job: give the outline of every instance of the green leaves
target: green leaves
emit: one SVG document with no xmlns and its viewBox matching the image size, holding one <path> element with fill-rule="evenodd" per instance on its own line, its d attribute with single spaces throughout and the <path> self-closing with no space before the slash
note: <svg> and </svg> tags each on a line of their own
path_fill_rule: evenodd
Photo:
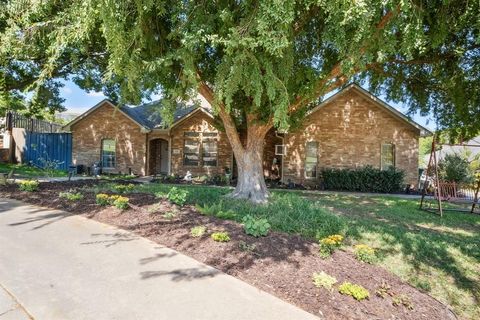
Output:
<svg viewBox="0 0 480 320">
<path fill-rule="evenodd" d="M 257 218 L 257 219 L 250 215 L 247 215 L 242 218 L 242 221 L 244 225 L 244 229 L 246 234 L 254 236 L 254 237 L 265 236 L 269 233 L 271 226 L 267 219 L 263 218 Z"/>
</svg>

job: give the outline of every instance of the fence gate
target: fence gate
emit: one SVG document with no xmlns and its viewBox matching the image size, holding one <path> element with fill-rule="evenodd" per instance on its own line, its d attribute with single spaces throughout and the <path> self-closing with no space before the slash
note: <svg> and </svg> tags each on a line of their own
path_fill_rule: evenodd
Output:
<svg viewBox="0 0 480 320">
<path fill-rule="evenodd" d="M 55 162 L 57 165 L 56 169 L 63 170 L 67 170 L 72 161 L 72 137 L 71 133 L 42 133 L 26 131 L 25 144 L 23 151 L 23 161 L 39 167 L 44 168 L 47 162 Z"/>
</svg>

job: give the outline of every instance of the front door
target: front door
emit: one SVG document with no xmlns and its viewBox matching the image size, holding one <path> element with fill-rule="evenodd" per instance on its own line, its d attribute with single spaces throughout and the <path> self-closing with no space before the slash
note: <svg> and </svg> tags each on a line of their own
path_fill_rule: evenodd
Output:
<svg viewBox="0 0 480 320">
<path fill-rule="evenodd" d="M 150 145 L 151 147 L 150 155 L 151 159 L 150 164 L 151 165 L 150 174 L 154 175 L 163 174 L 168 174 L 168 160 L 169 162 L 168 153 L 168 142 L 163 139 L 156 139 L 152 140 Z"/>
</svg>

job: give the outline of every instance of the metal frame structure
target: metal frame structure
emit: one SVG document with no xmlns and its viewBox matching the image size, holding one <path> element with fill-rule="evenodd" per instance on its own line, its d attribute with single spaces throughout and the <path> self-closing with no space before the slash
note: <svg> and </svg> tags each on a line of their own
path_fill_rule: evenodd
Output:
<svg viewBox="0 0 480 320">
<path fill-rule="evenodd" d="M 420 209 L 427 211 L 438 213 L 443 217 L 443 211 L 455 211 L 476 213 L 475 209 L 478 208 L 479 203 L 480 179 L 476 181 L 474 187 L 468 189 L 462 188 L 454 182 L 441 181 L 438 172 L 438 162 L 436 150 L 436 136 L 434 136 L 432 140 L 432 146 L 429 161 L 426 172 L 426 180 L 422 188 L 422 194 L 420 204 Z M 447 208 L 443 206 L 443 202 L 446 202 L 460 204 L 471 204 L 470 209 L 456 208 Z M 429 181 L 433 181 L 433 197 L 434 203 L 436 202 L 436 207 L 433 207 L 431 202 L 427 202 L 429 196 L 427 193 L 427 189 L 431 186 Z M 480 144 L 441 144 L 443 145 L 469 147 L 480 147 Z"/>
</svg>

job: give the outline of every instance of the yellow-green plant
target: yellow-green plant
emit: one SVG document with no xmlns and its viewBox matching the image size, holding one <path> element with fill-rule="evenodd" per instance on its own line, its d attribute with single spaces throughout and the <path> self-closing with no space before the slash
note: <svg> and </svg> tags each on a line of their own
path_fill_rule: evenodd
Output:
<svg viewBox="0 0 480 320">
<path fill-rule="evenodd" d="M 74 192 L 70 191 L 68 192 L 60 192 L 59 195 L 60 198 L 64 198 L 70 201 L 76 201 L 80 200 L 84 198 L 83 194 L 82 194 L 79 192 Z"/>
<path fill-rule="evenodd" d="M 110 204 L 109 197 L 109 195 L 101 193 L 96 195 L 96 203 L 103 206 Z"/>
<path fill-rule="evenodd" d="M 335 234 L 322 239 L 319 241 L 320 249 L 319 251 L 322 258 L 326 258 L 330 256 L 333 252 L 341 246 L 344 239 L 342 235 Z"/>
<path fill-rule="evenodd" d="M 371 263 L 370 264 L 374 263 L 376 258 L 375 254 L 375 250 L 369 246 L 364 244 L 359 244 L 357 245 L 356 245 L 354 250 L 357 260 L 367 263 Z"/>
<path fill-rule="evenodd" d="M 196 238 L 204 235 L 207 229 L 206 226 L 198 226 L 191 228 L 190 233 L 191 236 Z"/>
<path fill-rule="evenodd" d="M 359 301 L 369 298 L 369 291 L 363 287 L 359 285 L 353 284 L 349 282 L 343 282 L 339 287 L 339 291 L 341 294 L 353 296 L 352 297 Z"/>
<path fill-rule="evenodd" d="M 216 233 L 212 233 L 211 237 L 214 241 L 219 242 L 228 242 L 230 241 L 230 237 L 228 233 L 226 232 L 214 232 Z"/>
<path fill-rule="evenodd" d="M 115 198 L 114 196 L 113 204 L 116 208 L 124 210 L 128 208 L 129 206 L 129 198 L 121 196 L 116 196 Z"/>
<path fill-rule="evenodd" d="M 25 180 L 19 182 L 19 188 L 21 191 L 25 191 L 32 192 L 37 191 L 39 187 L 39 182 L 34 180 Z"/>
<path fill-rule="evenodd" d="M 132 192 L 135 187 L 135 185 L 130 183 L 131 184 L 118 184 L 113 186 L 112 189 L 116 191 L 116 192 L 123 193 L 127 193 Z"/>
<path fill-rule="evenodd" d="M 317 288 L 323 287 L 326 289 L 331 290 L 333 285 L 338 282 L 336 278 L 329 275 L 323 271 L 319 272 L 321 273 L 314 273 L 312 277 L 313 283 Z"/>
</svg>

